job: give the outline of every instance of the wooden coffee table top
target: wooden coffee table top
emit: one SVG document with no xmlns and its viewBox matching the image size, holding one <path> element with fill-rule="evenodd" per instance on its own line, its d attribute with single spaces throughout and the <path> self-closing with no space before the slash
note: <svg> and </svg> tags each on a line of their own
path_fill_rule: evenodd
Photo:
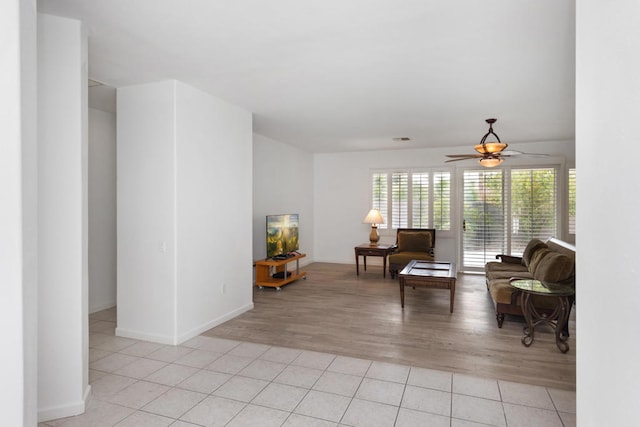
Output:
<svg viewBox="0 0 640 427">
<path fill-rule="evenodd" d="M 401 276 L 409 276 L 430 277 L 437 278 L 456 279 L 456 268 L 454 262 L 431 261 L 413 260 L 398 274 Z"/>
</svg>

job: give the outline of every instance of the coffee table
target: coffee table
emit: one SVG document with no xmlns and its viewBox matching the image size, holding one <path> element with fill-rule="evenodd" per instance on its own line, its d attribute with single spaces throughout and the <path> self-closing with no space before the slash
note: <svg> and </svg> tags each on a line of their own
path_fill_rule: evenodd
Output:
<svg viewBox="0 0 640 427">
<path fill-rule="evenodd" d="M 564 332 L 571 308 L 569 297 L 575 293 L 574 289 L 568 285 L 551 283 L 530 279 L 512 279 L 509 283 L 511 286 L 521 291 L 521 306 L 526 323 L 523 332 L 522 344 L 528 347 L 533 343 L 535 326 L 545 322 L 555 330 L 556 344 L 561 352 L 565 353 L 569 350 L 568 337 Z M 537 311 L 531 299 L 531 295 L 536 295 L 556 298 L 556 307 L 552 314 L 546 315 Z"/>
<path fill-rule="evenodd" d="M 450 313 L 453 312 L 455 292 L 456 274 L 456 267 L 454 262 L 411 260 L 399 274 L 399 280 L 401 303 L 402 308 L 404 308 L 404 286 L 421 287 L 427 287 L 443 289 L 450 289 Z"/>
</svg>

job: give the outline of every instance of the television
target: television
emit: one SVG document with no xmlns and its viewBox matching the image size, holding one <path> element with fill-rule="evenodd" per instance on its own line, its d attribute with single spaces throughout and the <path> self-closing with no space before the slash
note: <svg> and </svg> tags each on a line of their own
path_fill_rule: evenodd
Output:
<svg viewBox="0 0 640 427">
<path fill-rule="evenodd" d="M 267 258 L 271 258 L 291 252 L 299 249 L 299 214 L 280 214 L 276 215 L 266 215 L 266 228 Z"/>
</svg>

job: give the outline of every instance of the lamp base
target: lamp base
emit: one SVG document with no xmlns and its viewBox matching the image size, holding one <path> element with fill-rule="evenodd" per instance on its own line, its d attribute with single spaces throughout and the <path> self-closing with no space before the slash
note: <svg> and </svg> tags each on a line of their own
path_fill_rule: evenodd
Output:
<svg viewBox="0 0 640 427">
<path fill-rule="evenodd" d="M 370 241 L 370 243 L 372 246 L 376 246 L 379 240 L 379 236 L 378 232 L 377 227 L 376 225 L 372 225 L 371 232 L 369 237 Z"/>
</svg>

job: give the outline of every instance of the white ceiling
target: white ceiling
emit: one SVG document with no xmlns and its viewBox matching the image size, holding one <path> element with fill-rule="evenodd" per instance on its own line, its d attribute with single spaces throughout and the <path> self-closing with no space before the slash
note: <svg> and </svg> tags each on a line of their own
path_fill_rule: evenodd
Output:
<svg viewBox="0 0 640 427">
<path fill-rule="evenodd" d="M 253 112 L 254 132 L 314 152 L 326 152 L 471 145 L 477 143 L 487 129 L 484 119 L 497 116 L 495 131 L 505 143 L 574 139 L 575 105 L 575 0 L 334 0 L 310 1 L 294 0 L 39 0 L 39 11 L 83 20 L 89 32 L 89 74 L 92 79 L 117 87 L 167 79 L 178 79 Z M 412 142 L 392 142 L 392 137 L 412 137 Z"/>
</svg>

